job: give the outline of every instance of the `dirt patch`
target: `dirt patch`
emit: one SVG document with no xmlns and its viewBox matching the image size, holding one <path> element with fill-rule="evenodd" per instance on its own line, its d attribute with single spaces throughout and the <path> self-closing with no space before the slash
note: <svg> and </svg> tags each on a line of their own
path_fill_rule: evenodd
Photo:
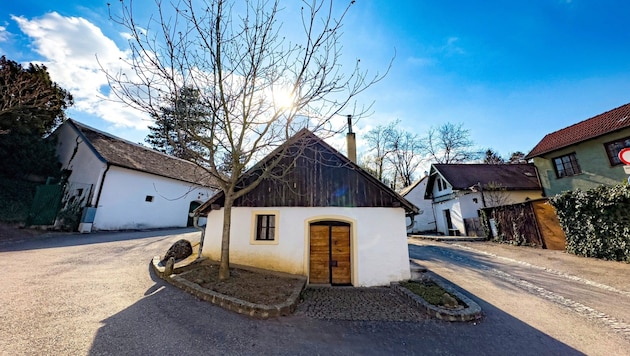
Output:
<svg viewBox="0 0 630 356">
<path fill-rule="evenodd" d="M 0 222 L 0 243 L 5 242 L 18 241 L 36 238 L 45 235 L 51 235 L 56 233 L 48 231 L 37 229 L 30 229 L 24 228 L 17 224 L 13 224 L 2 222 Z"/>
<path fill-rule="evenodd" d="M 296 288 L 298 288 L 303 281 L 299 279 L 281 276 L 272 272 L 254 271 L 237 268 L 231 268 L 231 275 L 229 279 L 225 281 L 220 281 L 218 276 L 219 266 L 215 263 L 204 263 L 187 272 L 180 274 L 179 276 L 204 288 L 212 290 L 222 294 L 253 303 L 267 305 L 279 304 L 287 301 Z"/>
</svg>

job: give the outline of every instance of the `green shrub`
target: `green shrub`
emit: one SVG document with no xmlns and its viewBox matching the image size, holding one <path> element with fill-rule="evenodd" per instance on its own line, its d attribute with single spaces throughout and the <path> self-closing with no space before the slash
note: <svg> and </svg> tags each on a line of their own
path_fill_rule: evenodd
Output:
<svg viewBox="0 0 630 356">
<path fill-rule="evenodd" d="M 8 178 L 0 176 L 0 221 L 10 223 L 20 223 L 25 221 L 28 215 L 34 196 L 37 183 L 30 182 L 21 180 Z"/>
<path fill-rule="evenodd" d="M 586 191 L 576 190 L 563 193 L 555 196 L 550 199 L 551 204 L 556 208 L 557 214 L 566 236 L 568 252 L 578 255 L 613 260 L 630 262 L 630 186 L 624 183 L 612 187 L 602 186 Z"/>
</svg>

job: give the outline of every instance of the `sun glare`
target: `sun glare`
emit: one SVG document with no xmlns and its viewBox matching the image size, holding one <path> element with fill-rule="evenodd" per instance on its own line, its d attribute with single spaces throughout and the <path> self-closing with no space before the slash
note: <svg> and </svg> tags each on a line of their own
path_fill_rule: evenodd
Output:
<svg viewBox="0 0 630 356">
<path fill-rule="evenodd" d="M 293 107 L 295 97 L 288 88 L 277 88 L 272 92 L 273 97 L 273 101 L 277 109 L 288 109 Z"/>
</svg>

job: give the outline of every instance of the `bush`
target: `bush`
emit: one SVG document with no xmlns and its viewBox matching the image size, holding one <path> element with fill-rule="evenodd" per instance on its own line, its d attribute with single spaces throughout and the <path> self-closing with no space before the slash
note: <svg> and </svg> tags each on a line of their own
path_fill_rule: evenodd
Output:
<svg viewBox="0 0 630 356">
<path fill-rule="evenodd" d="M 20 223 L 25 221 L 28 215 L 34 196 L 37 183 L 14 179 L 12 179 L 0 176 L 0 221 L 10 223 Z"/>
<path fill-rule="evenodd" d="M 563 193 L 550 198 L 550 203 L 556 208 L 558 217 L 566 235 L 567 245 L 567 251 L 577 255 L 620 261 L 630 262 L 630 186 L 626 183 L 614 186 L 602 186 L 586 191 L 576 190 Z"/>
</svg>

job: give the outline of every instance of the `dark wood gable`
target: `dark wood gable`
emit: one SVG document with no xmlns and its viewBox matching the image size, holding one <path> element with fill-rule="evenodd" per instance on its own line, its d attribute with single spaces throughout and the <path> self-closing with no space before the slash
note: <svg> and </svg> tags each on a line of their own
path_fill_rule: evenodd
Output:
<svg viewBox="0 0 630 356">
<path fill-rule="evenodd" d="M 286 143 L 289 145 L 282 150 L 277 150 L 243 176 L 244 186 L 259 177 L 265 164 L 279 157 L 279 152 L 285 152 L 274 172 L 276 176 L 272 178 L 265 178 L 255 189 L 235 201 L 234 206 L 251 207 L 390 207 L 404 207 L 407 212 L 417 212 L 417 208 L 313 134 L 309 131 L 303 130 Z M 223 205 L 222 193 L 212 200 L 213 204 Z"/>
</svg>

